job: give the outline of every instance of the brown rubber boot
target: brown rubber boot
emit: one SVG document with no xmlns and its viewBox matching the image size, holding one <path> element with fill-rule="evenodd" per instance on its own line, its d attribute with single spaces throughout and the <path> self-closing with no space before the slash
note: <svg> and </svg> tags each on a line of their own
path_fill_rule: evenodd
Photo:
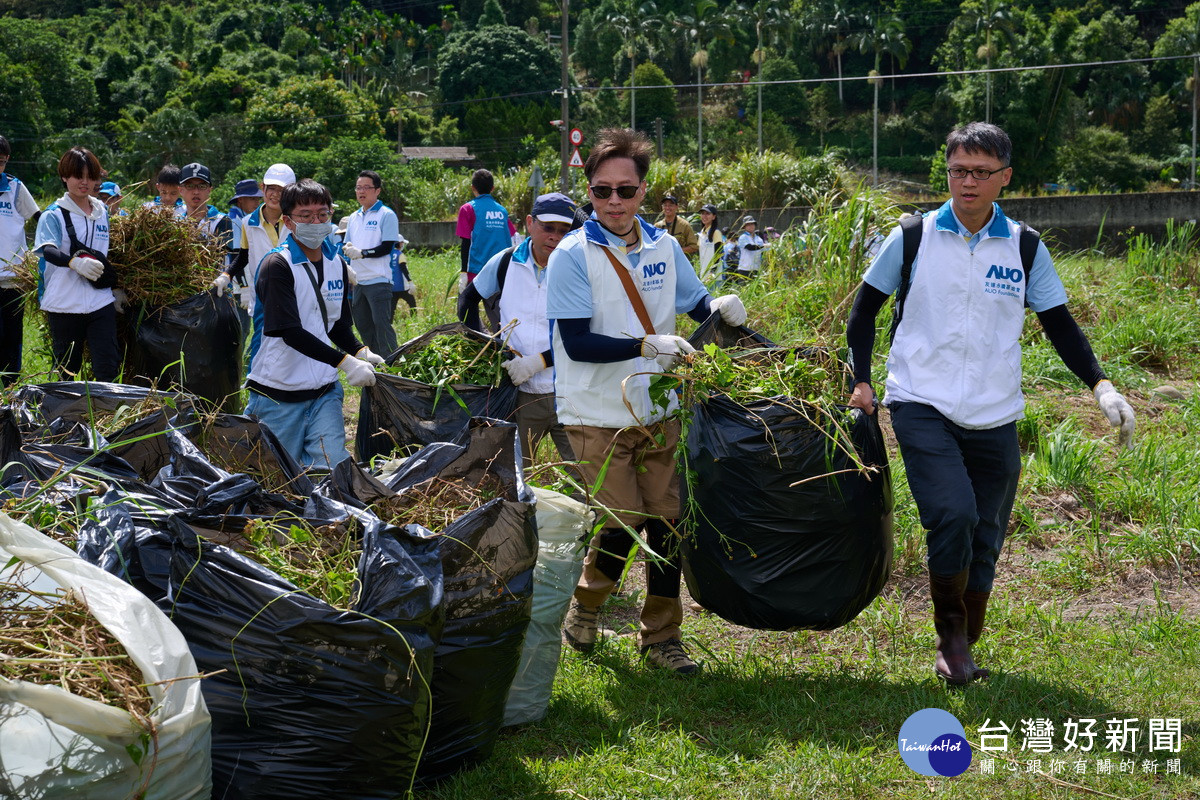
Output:
<svg viewBox="0 0 1200 800">
<path fill-rule="evenodd" d="M 980 640 L 984 625 L 987 606 L 991 592 L 966 590 L 963 594 L 963 598 L 967 614 L 967 645 L 972 646 Z M 991 675 L 987 669 L 977 667 L 975 679 L 986 679 Z"/>
<path fill-rule="evenodd" d="M 972 659 L 967 639 L 967 612 L 963 597 L 969 573 L 965 570 L 953 576 L 938 576 L 930 573 L 931 600 L 933 605 L 935 628 L 937 634 L 935 671 L 950 685 L 964 685 L 976 679 L 978 670 Z"/>
</svg>

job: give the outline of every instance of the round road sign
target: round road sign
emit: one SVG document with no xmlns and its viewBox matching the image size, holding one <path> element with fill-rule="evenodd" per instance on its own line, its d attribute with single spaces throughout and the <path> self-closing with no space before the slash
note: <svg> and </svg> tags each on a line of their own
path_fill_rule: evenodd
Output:
<svg viewBox="0 0 1200 800">
<path fill-rule="evenodd" d="M 579 146 L 583 140 L 583 134 L 581 130 L 577 128 L 572 128 L 569 134 L 569 139 L 572 145 Z"/>
</svg>

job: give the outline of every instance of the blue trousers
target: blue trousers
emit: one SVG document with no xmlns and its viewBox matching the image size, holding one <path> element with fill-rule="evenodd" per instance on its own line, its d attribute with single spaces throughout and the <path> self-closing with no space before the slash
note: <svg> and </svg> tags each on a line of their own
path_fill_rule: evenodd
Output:
<svg viewBox="0 0 1200 800">
<path fill-rule="evenodd" d="M 984 430 L 966 429 L 952 422 L 934 408 L 920 403 L 890 403 L 892 423 L 922 526 L 926 529 L 929 573 L 948 577 L 969 568 L 968 591 L 991 591 L 996 561 L 1002 548 L 1018 484 L 1021 461 L 1015 422 Z"/>
<path fill-rule="evenodd" d="M 300 402 L 278 402 L 251 390 L 245 413 L 255 416 L 273 432 L 287 451 L 305 468 L 329 469 L 349 456 L 346 447 L 343 408 L 343 390 L 340 382 L 335 382 L 330 390 L 316 399 Z"/>
</svg>

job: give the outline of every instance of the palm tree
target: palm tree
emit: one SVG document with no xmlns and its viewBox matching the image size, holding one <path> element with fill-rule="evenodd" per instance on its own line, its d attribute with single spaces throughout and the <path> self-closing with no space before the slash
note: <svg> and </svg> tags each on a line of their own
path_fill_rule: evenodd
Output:
<svg viewBox="0 0 1200 800">
<path fill-rule="evenodd" d="M 790 12 L 791 4 L 788 0 L 758 0 L 746 9 L 754 22 L 756 39 L 756 48 L 754 56 L 757 66 L 757 77 L 759 82 L 757 88 L 757 150 L 760 155 L 763 151 L 762 108 L 762 91 L 761 74 L 765 53 L 763 45 L 764 34 L 772 35 L 772 40 L 784 37 L 793 24 Z M 839 77 L 840 75 L 840 56 L 839 58 Z M 842 88 L 839 81 L 839 93 Z"/>
<path fill-rule="evenodd" d="M 608 15 L 604 21 L 620 34 L 625 43 L 625 53 L 630 59 L 630 127 L 636 130 L 636 82 L 634 76 L 637 64 L 638 45 L 644 44 L 652 48 L 654 44 L 652 35 L 662 27 L 664 20 L 659 14 L 656 3 L 652 0 L 625 0 L 617 4 L 616 12 Z"/>
<path fill-rule="evenodd" d="M 865 27 L 853 36 L 852 40 L 863 54 L 874 52 L 874 68 L 871 73 L 871 80 L 874 90 L 873 143 L 873 184 L 878 186 L 878 123 L 879 87 L 882 82 L 879 70 L 882 58 L 886 54 L 897 62 L 902 70 L 906 64 L 908 56 L 914 46 L 905 33 L 903 22 L 896 15 L 869 14 L 864 17 Z"/>
<path fill-rule="evenodd" d="M 697 116 L 698 166 L 703 166 L 703 108 L 702 103 L 703 91 L 703 70 L 707 66 L 708 56 L 706 45 L 717 39 L 732 41 L 732 29 L 733 17 L 714 0 L 695 0 L 692 13 L 673 17 L 671 26 L 683 31 L 695 49 L 691 62 L 696 67 L 697 83 Z"/>
<path fill-rule="evenodd" d="M 986 92 L 985 109 L 985 121 L 990 122 L 992 87 L 992 77 L 990 72 L 993 58 L 999 51 L 993 45 L 993 32 L 1000 35 L 1006 40 L 1010 47 L 1015 46 L 1015 27 L 1009 6 L 1002 0 L 981 0 L 976 4 L 963 6 L 963 18 L 965 23 L 976 34 L 983 32 L 985 36 L 985 42 L 977 52 L 977 57 L 985 59 L 986 67 L 988 71 L 985 75 Z"/>
</svg>

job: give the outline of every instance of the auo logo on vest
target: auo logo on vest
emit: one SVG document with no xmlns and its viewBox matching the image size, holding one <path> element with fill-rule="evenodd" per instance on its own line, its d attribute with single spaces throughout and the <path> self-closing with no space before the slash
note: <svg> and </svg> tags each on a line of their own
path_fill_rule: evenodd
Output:
<svg viewBox="0 0 1200 800">
<path fill-rule="evenodd" d="M 1011 268 L 998 265 L 992 265 L 989 270 L 986 276 L 987 279 L 1000 279 L 1009 281 L 1015 283 L 1020 283 L 1025 275 L 1020 268 Z"/>
<path fill-rule="evenodd" d="M 13 207 L 11 202 L 7 201 L 0 201 L 0 209 L 7 210 L 11 210 Z"/>
<path fill-rule="evenodd" d="M 898 749 L 904 763 L 917 774 L 933 777 L 954 777 L 962 774 L 971 766 L 972 750 L 965 738 L 965 730 L 956 717 L 943 709 L 925 708 L 910 715 L 901 727 L 898 737 Z"/>
<path fill-rule="evenodd" d="M 376 220 L 368 220 L 366 224 L 368 226 L 366 227 L 378 226 L 378 221 Z"/>
<path fill-rule="evenodd" d="M 327 292 L 333 292 L 341 290 L 343 287 L 343 282 L 340 278 L 336 280 L 329 280 L 327 283 Z"/>
<path fill-rule="evenodd" d="M 652 264 L 646 264 L 642 265 L 643 269 L 643 277 L 648 279 L 653 277 L 656 275 L 664 275 L 666 270 L 666 262 L 659 262 Z"/>
<path fill-rule="evenodd" d="M 485 212 L 485 220 L 502 220 L 506 217 L 505 212 L 501 211 L 490 210 Z"/>
</svg>

